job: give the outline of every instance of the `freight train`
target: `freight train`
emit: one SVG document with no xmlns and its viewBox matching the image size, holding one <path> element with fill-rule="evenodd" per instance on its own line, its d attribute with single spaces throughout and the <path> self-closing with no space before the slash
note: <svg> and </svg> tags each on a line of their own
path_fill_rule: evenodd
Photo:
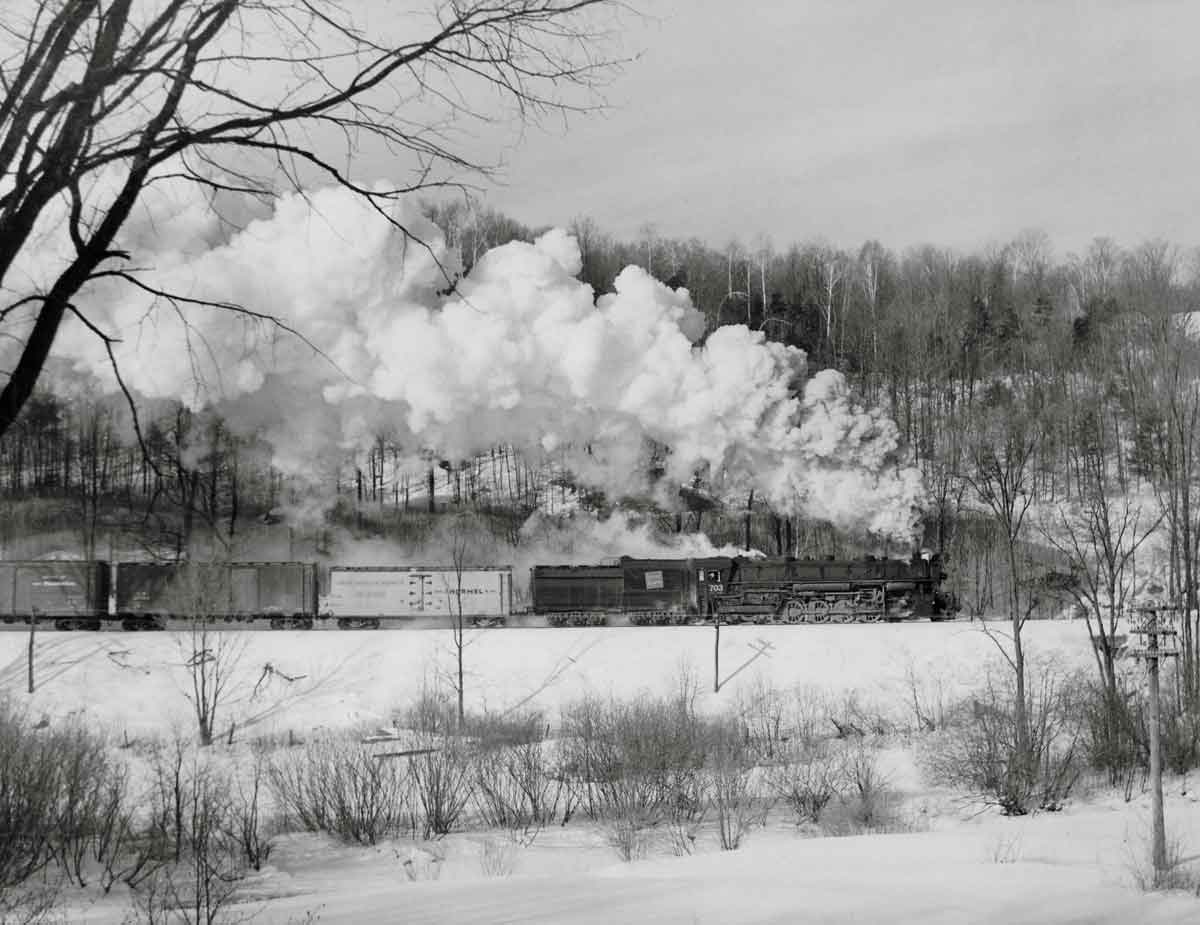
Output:
<svg viewBox="0 0 1200 925">
<path fill-rule="evenodd" d="M 409 624 L 442 625 L 460 615 L 471 626 L 501 626 L 515 619 L 524 624 L 557 626 L 678 625 L 713 622 L 806 624 L 954 619 L 956 603 L 942 588 L 946 577 L 936 556 L 914 556 L 909 560 L 869 558 L 855 560 L 730 557 L 647 559 L 625 557 L 598 565 L 541 565 L 531 568 L 528 606 L 515 607 L 512 567 L 384 566 L 319 565 L 311 562 L 234 562 L 221 564 L 83 561 L 0 561 L 0 621 L 50 623 L 59 629 L 96 629 L 115 624 L 126 630 L 156 629 L 199 619 L 236 623 L 267 621 L 271 628 L 311 629 L 321 624 L 350 629 Z"/>
</svg>

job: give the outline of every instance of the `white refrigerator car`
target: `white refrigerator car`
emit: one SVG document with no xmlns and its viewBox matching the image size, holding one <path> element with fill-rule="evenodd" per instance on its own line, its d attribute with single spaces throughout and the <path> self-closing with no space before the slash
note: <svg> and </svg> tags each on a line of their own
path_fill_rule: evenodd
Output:
<svg viewBox="0 0 1200 925">
<path fill-rule="evenodd" d="M 460 570 L 450 566 L 388 566 L 346 567 L 336 566 L 329 569 L 328 592 L 322 600 L 320 611 L 323 616 L 337 619 L 341 626 L 379 626 L 383 621 L 406 620 L 436 621 L 446 626 L 461 613 L 466 623 L 473 625 L 496 625 L 504 623 L 512 608 L 512 567 L 464 568 Z"/>
</svg>

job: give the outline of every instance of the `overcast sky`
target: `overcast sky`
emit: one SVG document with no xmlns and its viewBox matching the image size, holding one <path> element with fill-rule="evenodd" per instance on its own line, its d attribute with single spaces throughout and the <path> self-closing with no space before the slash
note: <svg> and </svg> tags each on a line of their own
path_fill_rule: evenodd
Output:
<svg viewBox="0 0 1200 925">
<path fill-rule="evenodd" d="M 1105 234 L 1127 245 L 1158 235 L 1189 248 L 1200 243 L 1198 144 L 1200 140 L 1200 4 L 1183 0 L 908 0 L 800 0 L 639 0 L 647 18 L 625 17 L 624 50 L 642 55 L 623 69 L 607 92 L 609 112 L 530 132 L 505 155 L 504 186 L 491 189 L 488 202 L 531 225 L 562 223 L 586 214 L 617 235 L 633 237 L 646 222 L 669 236 L 697 235 L 715 245 L 766 233 L 776 246 L 820 236 L 850 247 L 872 236 L 895 248 L 926 242 L 966 249 L 1009 239 L 1025 228 L 1042 228 L 1061 254 Z"/>
</svg>

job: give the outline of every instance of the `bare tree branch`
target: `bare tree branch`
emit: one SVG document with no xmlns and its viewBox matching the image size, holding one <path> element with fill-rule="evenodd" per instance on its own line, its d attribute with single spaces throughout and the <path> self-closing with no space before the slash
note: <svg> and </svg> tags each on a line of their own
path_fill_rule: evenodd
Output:
<svg viewBox="0 0 1200 925">
<path fill-rule="evenodd" d="M 166 175 L 210 191 L 253 195 L 269 202 L 283 189 L 303 190 L 314 176 L 341 186 L 369 203 L 407 239 L 429 248 L 394 218 L 389 202 L 419 190 L 466 187 L 461 174 L 486 174 L 492 168 L 467 156 L 448 140 L 457 119 L 494 120 L 495 99 L 504 100 L 520 119 L 588 111 L 598 105 L 597 90 L 618 62 L 599 51 L 607 35 L 596 28 L 600 12 L 624 9 L 620 0 L 431 0 L 424 15 L 412 8 L 391 12 L 391 20 L 368 22 L 355 6 L 325 0 L 58 0 L 37 0 L 27 20 L 0 25 L 0 286 L 12 289 L 10 273 L 19 260 L 41 245 L 34 230 L 60 207 L 75 257 L 41 289 L 17 291 L 0 320 L 19 306 L 39 305 L 14 367 L 0 383 L 0 437 L 12 425 L 40 377 L 64 316 L 89 282 L 106 277 L 154 294 L 174 306 L 208 304 L 271 324 L 293 337 L 300 333 L 278 318 L 244 306 L 167 295 L 136 268 L 112 266 L 130 261 L 117 239 L 146 188 Z M 369 143 L 404 157 L 413 179 L 387 188 L 367 187 L 312 139 L 340 137 L 347 165 Z"/>
</svg>

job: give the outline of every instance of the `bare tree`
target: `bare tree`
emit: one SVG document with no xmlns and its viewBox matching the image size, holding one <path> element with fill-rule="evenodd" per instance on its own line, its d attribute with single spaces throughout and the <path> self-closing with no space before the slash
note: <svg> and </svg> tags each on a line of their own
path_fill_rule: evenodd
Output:
<svg viewBox="0 0 1200 925">
<path fill-rule="evenodd" d="M 1135 553 L 1164 520 L 1165 511 L 1153 516 L 1129 492 L 1121 489 L 1116 472 L 1116 457 L 1121 451 L 1118 435 L 1112 433 L 1102 402 L 1089 403 L 1084 399 L 1071 408 L 1076 438 L 1073 442 L 1080 490 L 1075 502 L 1059 504 L 1049 522 L 1038 525 L 1045 540 L 1064 555 L 1072 579 L 1066 589 L 1084 615 L 1096 655 L 1099 675 L 1112 704 L 1117 701 L 1116 632 L 1131 590 L 1130 574 Z"/>
<path fill-rule="evenodd" d="M 0 38 L 0 291 L 0 332 L 16 344 L 16 365 L 0 374 L 0 436 L 13 424 L 36 384 L 68 312 L 102 339 L 120 381 L 112 351 L 115 336 L 89 320 L 78 298 L 98 279 L 125 284 L 156 297 L 180 312 L 197 305 L 238 312 L 248 319 L 287 329 L 282 320 L 242 307 L 158 290 L 135 265 L 136 255 L 123 249 L 119 233 L 149 186 L 167 179 L 197 185 L 207 194 L 251 194 L 268 202 L 280 185 L 298 189 L 315 178 L 342 185 L 364 198 L 406 234 L 386 205 L 415 190 L 462 185 L 454 176 L 489 168 L 454 148 L 440 118 L 495 118 L 470 103 L 471 95 L 501 97 L 523 118 L 585 110 L 596 104 L 595 90 L 615 62 L 599 53 L 599 14 L 620 0 L 430 0 L 425 17 L 411 11 L 367 23 L 357 5 L 319 0 L 38 0 L 6 12 Z M 369 144 L 414 166 L 411 183 L 384 189 L 360 184 L 345 164 Z M 15 270 L 40 246 L 49 224 L 63 228 L 67 252 L 62 269 L 27 291 L 17 291 Z M 328 153 L 317 141 L 334 138 L 342 150 Z"/>
<path fill-rule="evenodd" d="M 227 706 L 232 692 L 232 682 L 246 646 L 246 633 L 223 632 L 216 629 L 214 622 L 229 611 L 231 596 L 231 572 L 227 564 L 218 562 L 191 562 L 184 569 L 182 578 L 176 587 L 177 611 L 188 619 L 189 627 L 180 644 L 190 686 L 184 693 L 192 705 L 197 724 L 198 741 L 201 746 L 210 746 L 213 742 L 217 720 Z"/>
<path fill-rule="evenodd" d="M 1040 438 L 1038 423 L 1019 411 L 1016 403 L 1024 396 L 1017 396 L 1009 406 L 995 409 L 980 418 L 967 453 L 967 465 L 964 479 L 990 513 L 1000 530 L 1009 573 L 1009 611 L 1011 626 L 1010 649 L 988 632 L 1014 673 L 1015 689 L 1014 717 L 1017 766 L 1020 775 L 1033 775 L 1031 739 L 1026 690 L 1026 670 L 1022 631 L 1033 606 L 1033 595 L 1023 580 L 1023 559 L 1020 548 L 1026 529 L 1026 517 L 1032 505 L 1033 466 Z"/>
<path fill-rule="evenodd" d="M 452 519 L 445 533 L 451 567 L 449 573 L 443 573 L 452 640 L 456 664 L 456 677 L 454 683 L 457 696 L 457 716 L 460 727 L 465 721 L 465 650 L 470 641 L 466 638 L 467 618 L 467 605 L 464 599 L 464 575 L 474 563 L 477 554 L 476 541 L 478 525 L 472 516 L 465 514 L 456 514 Z"/>
<path fill-rule="evenodd" d="M 826 342 L 831 356 L 836 356 L 835 341 L 835 320 L 834 316 L 835 292 L 845 275 L 847 262 L 844 254 L 832 246 L 824 243 L 814 246 L 814 259 L 820 273 L 821 299 L 821 308 Z"/>
</svg>

